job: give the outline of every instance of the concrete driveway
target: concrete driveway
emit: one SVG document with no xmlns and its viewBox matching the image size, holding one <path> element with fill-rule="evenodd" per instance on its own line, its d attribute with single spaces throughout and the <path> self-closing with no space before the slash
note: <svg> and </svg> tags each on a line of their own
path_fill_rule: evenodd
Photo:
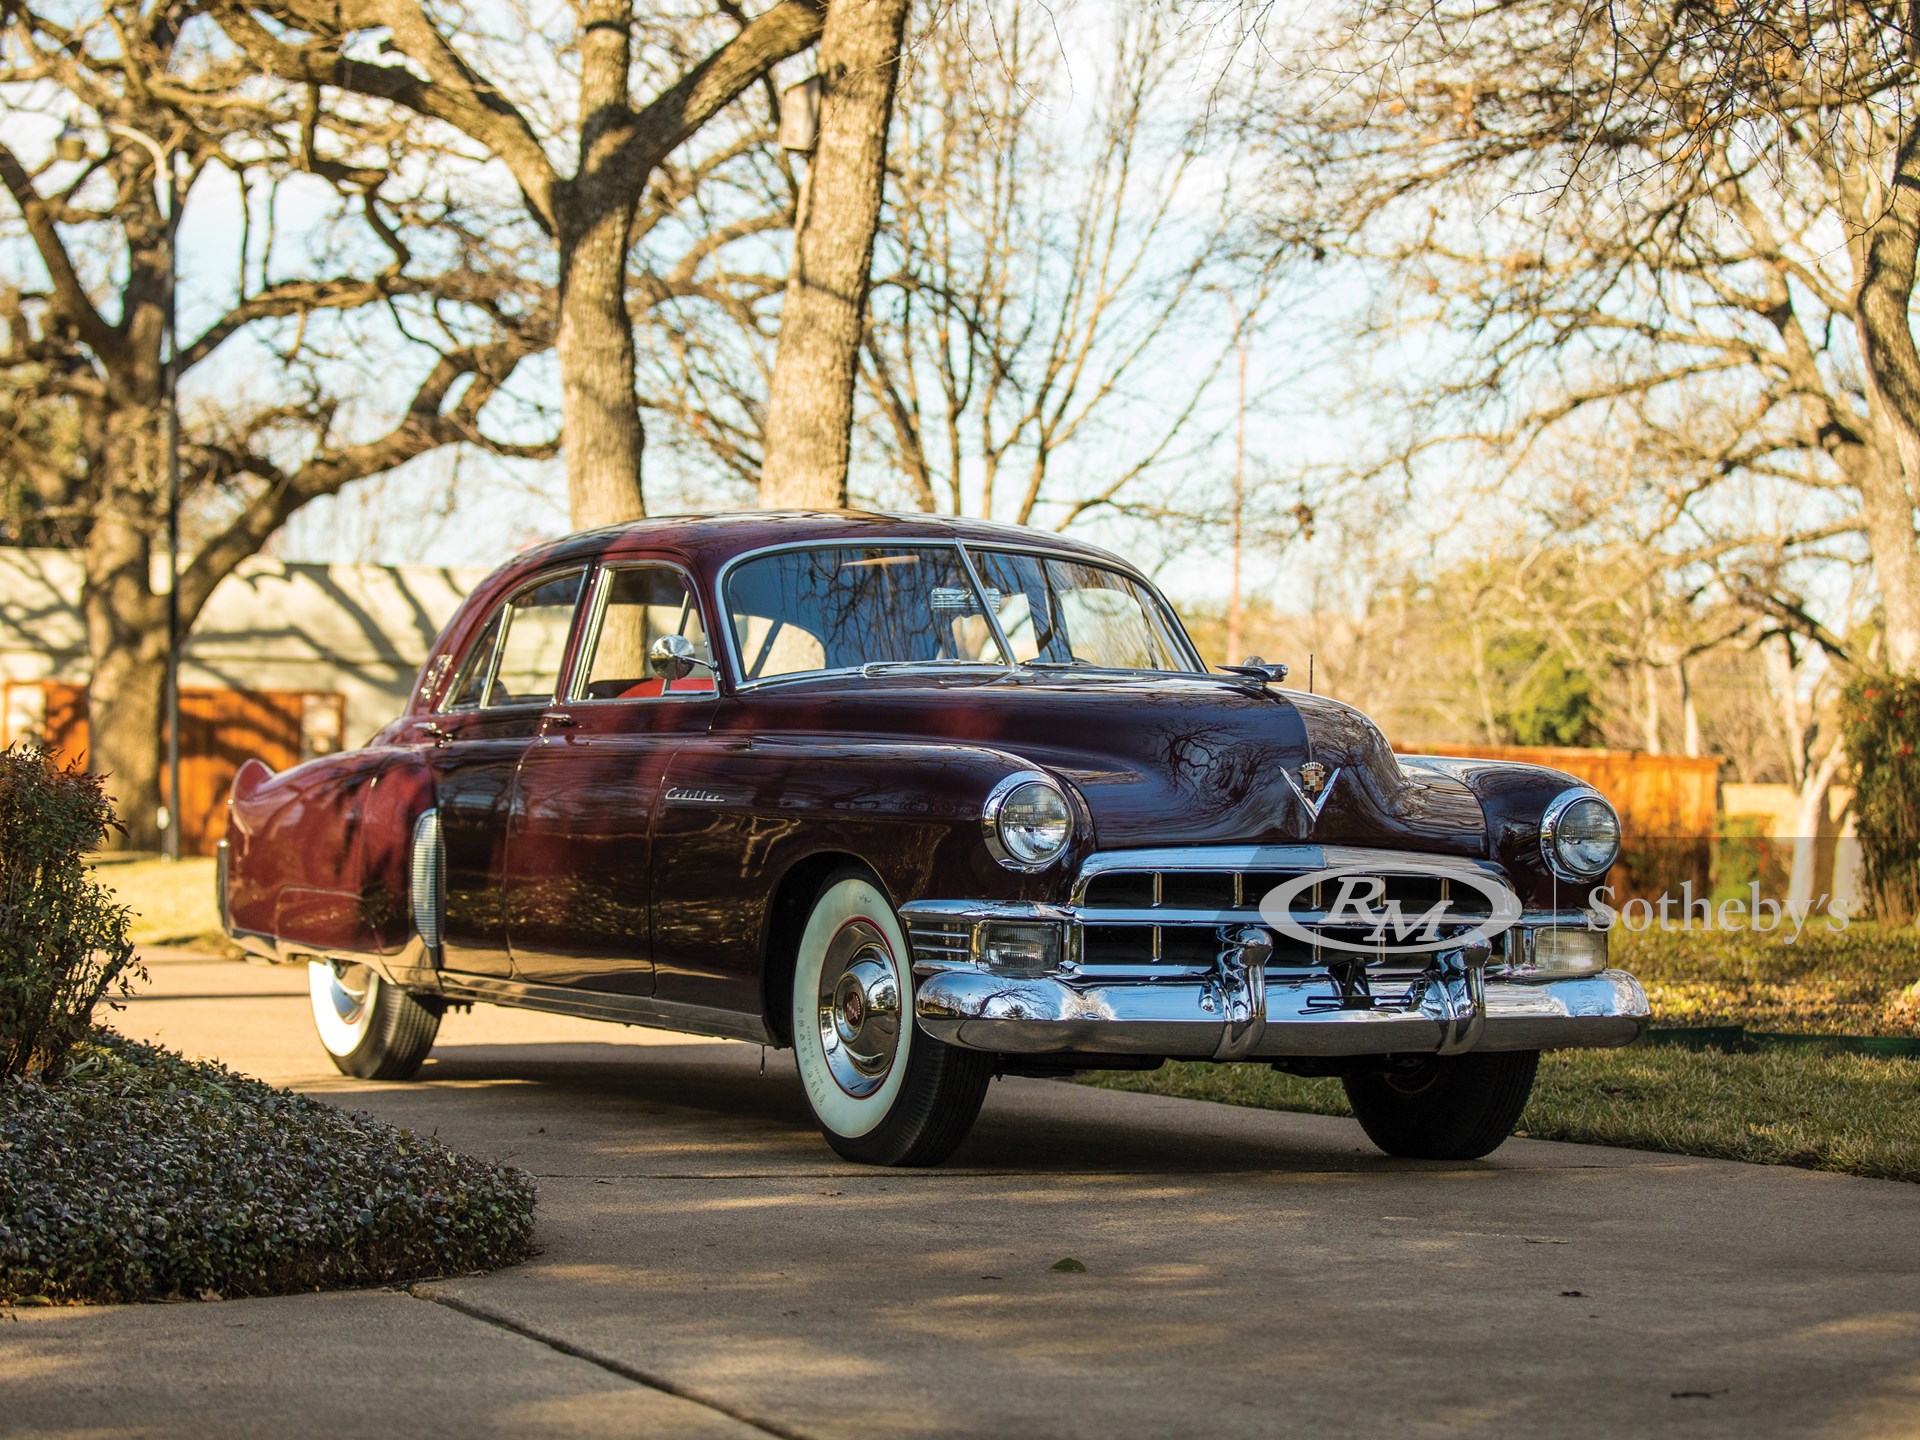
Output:
<svg viewBox="0 0 1920 1440">
<path fill-rule="evenodd" d="M 120 1016 L 122 1027 L 522 1166 L 540 1177 L 540 1256 L 502 1273 L 385 1292 L 190 1305 L 23 1311 L 0 1323 L 0 1432 L 41 1435 L 485 1436 L 1098 1437 L 1333 1435 L 1920 1435 L 1920 1187 L 1541 1142 L 1511 1142 L 1487 1162 L 1453 1165 L 1384 1160 L 1351 1123 L 1013 1080 L 996 1084 L 975 1135 L 948 1167 L 926 1173 L 842 1165 L 812 1131 L 788 1057 L 744 1047 L 495 1011 L 450 1017 L 421 1084 L 374 1086 L 334 1074 L 311 1035 L 301 973 L 173 956 L 153 962 L 154 994 Z"/>
</svg>

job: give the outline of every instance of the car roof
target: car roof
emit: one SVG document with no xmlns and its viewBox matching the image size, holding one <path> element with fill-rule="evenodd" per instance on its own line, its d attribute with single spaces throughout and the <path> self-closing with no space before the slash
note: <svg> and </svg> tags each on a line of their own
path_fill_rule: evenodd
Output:
<svg viewBox="0 0 1920 1440">
<path fill-rule="evenodd" d="M 871 544 L 900 540 L 936 540 L 1035 547 L 1136 570 L 1130 563 L 1101 548 L 1047 530 L 975 519 L 924 514 L 903 514 L 850 510 L 759 510 L 651 517 L 577 533 L 548 542 L 517 556 L 509 568 L 516 573 L 572 558 L 644 551 L 669 551 L 712 573 L 737 555 L 784 544 L 845 542 Z"/>
</svg>

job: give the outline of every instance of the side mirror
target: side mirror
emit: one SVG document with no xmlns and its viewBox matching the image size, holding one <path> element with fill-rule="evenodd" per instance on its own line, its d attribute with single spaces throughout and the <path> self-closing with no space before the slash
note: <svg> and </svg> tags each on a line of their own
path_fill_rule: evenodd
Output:
<svg viewBox="0 0 1920 1440">
<path fill-rule="evenodd" d="M 699 664 L 692 643 L 683 635 L 665 635 L 656 640 L 649 649 L 649 668 L 655 676 L 667 681 L 676 681 L 689 675 Z"/>
</svg>

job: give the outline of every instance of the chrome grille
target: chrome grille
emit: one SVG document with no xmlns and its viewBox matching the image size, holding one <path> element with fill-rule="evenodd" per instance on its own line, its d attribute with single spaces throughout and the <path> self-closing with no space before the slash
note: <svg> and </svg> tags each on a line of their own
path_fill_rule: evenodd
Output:
<svg viewBox="0 0 1920 1440">
<path fill-rule="evenodd" d="M 1413 918 L 1444 902 L 1448 924 L 1466 925 L 1491 913 L 1490 901 L 1475 888 L 1429 874 L 1396 872 L 1395 864 L 1444 865 L 1498 877 L 1497 867 L 1473 860 L 1343 847 L 1287 846 L 1279 847 L 1224 847 L 1108 853 L 1091 858 L 1074 888 L 1073 902 L 1079 923 L 1078 963 L 1088 974 L 1174 974 L 1205 970 L 1220 952 L 1225 927 L 1267 924 L 1259 907 L 1276 886 L 1326 868 L 1361 865 L 1381 889 L 1367 898 L 1378 907 L 1398 903 L 1403 914 Z M 1340 898 L 1339 881 L 1306 886 L 1288 905 L 1289 916 L 1302 928 L 1333 937 L 1363 940 L 1372 929 L 1328 923 Z M 1329 963 L 1352 966 L 1356 952 L 1330 950 L 1279 934 L 1268 971 L 1325 969 Z M 1374 968 L 1419 970 L 1423 960 L 1385 955 L 1367 963 Z"/>
</svg>

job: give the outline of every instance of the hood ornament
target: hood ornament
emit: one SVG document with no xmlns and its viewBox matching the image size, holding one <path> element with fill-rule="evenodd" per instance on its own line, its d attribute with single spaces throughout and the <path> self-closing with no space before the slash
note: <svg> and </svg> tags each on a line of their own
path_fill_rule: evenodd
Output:
<svg viewBox="0 0 1920 1440">
<path fill-rule="evenodd" d="M 1341 772 L 1339 766 L 1330 770 L 1320 762 L 1309 760 L 1300 767 L 1298 778 L 1282 766 L 1281 773 L 1311 818 L 1310 826 L 1318 821 L 1331 795 L 1333 786 Z"/>
</svg>

